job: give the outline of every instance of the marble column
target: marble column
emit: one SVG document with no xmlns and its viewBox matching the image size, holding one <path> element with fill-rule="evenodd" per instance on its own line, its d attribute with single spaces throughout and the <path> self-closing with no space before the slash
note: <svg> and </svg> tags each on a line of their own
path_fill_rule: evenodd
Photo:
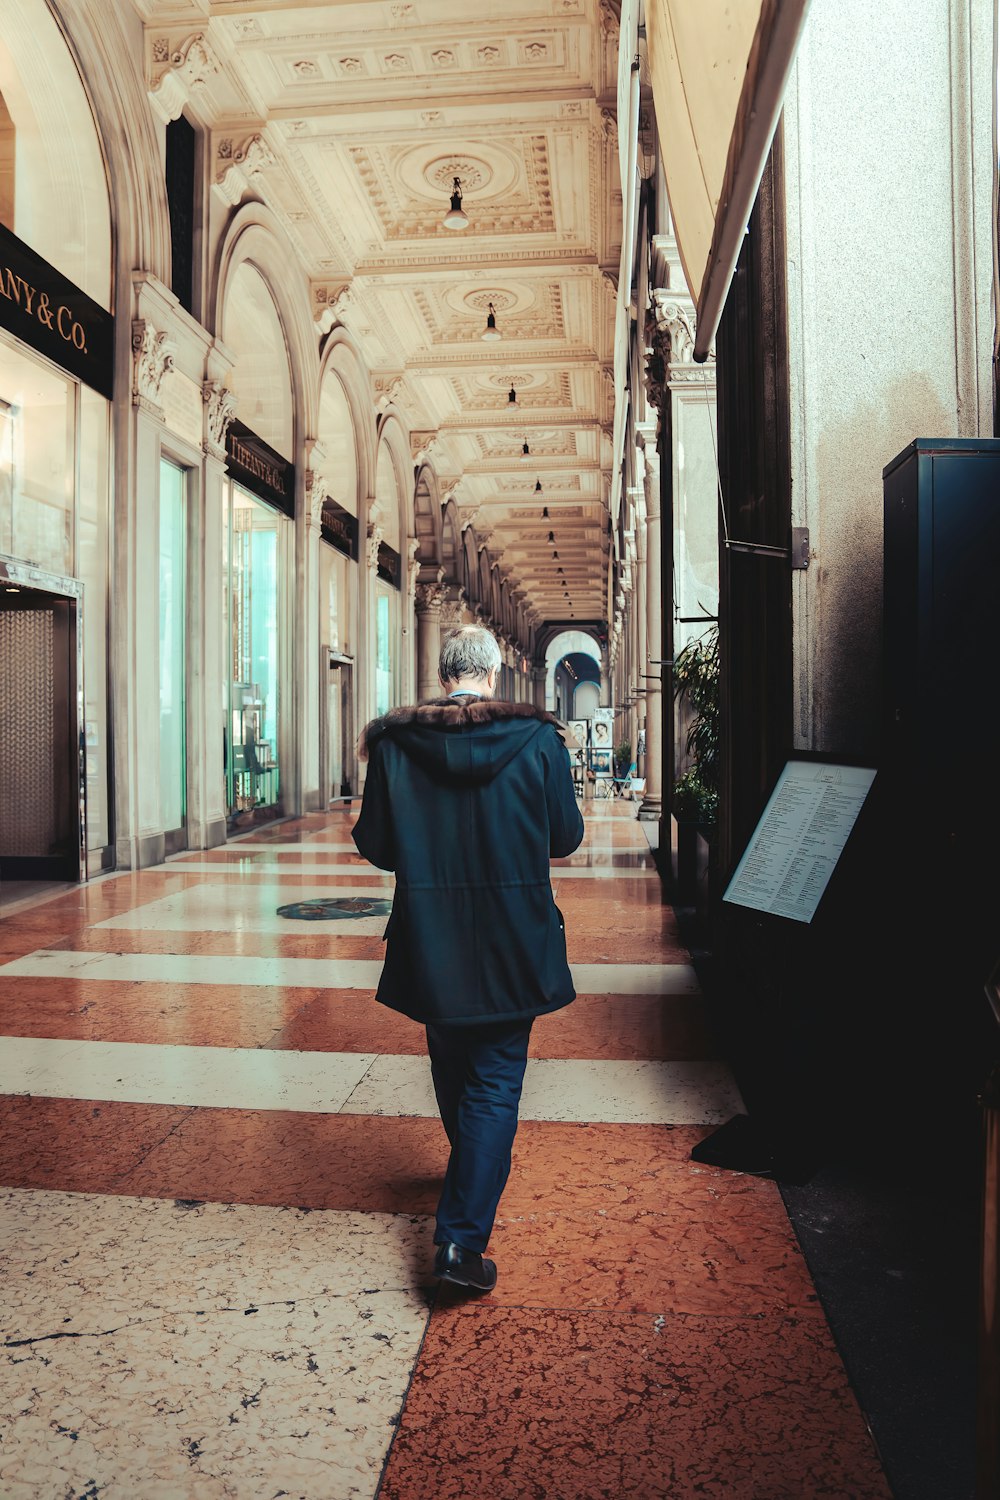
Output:
<svg viewBox="0 0 1000 1500">
<path fill-rule="evenodd" d="M 646 787 L 638 816 L 642 819 L 659 820 L 662 812 L 662 754 L 663 742 L 662 723 L 663 705 L 662 682 L 662 635 L 660 461 L 656 448 L 655 426 L 640 430 L 644 463 L 646 534 L 645 600 L 646 610 L 645 652 L 646 694 Z"/>
<path fill-rule="evenodd" d="M 445 590 L 440 582 L 425 582 L 416 584 L 415 599 L 415 611 L 417 646 L 417 701 L 424 702 L 440 696 L 440 688 L 438 680 L 438 666 L 441 644 L 442 610 L 445 594 Z"/>
<path fill-rule="evenodd" d="M 533 688 L 533 700 L 536 707 L 544 710 L 546 706 L 546 686 L 547 672 L 545 667 L 532 667 L 531 676 Z"/>
</svg>

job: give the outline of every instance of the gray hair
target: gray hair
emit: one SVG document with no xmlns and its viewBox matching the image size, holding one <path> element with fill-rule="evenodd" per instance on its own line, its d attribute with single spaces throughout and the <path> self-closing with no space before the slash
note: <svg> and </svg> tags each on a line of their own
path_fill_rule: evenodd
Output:
<svg viewBox="0 0 1000 1500">
<path fill-rule="evenodd" d="M 443 682 L 456 681 L 463 678 L 485 679 L 490 672 L 500 668 L 502 659 L 500 648 L 494 636 L 487 628 L 477 625 L 465 625 L 451 632 L 443 642 L 439 660 L 439 673 Z"/>
</svg>

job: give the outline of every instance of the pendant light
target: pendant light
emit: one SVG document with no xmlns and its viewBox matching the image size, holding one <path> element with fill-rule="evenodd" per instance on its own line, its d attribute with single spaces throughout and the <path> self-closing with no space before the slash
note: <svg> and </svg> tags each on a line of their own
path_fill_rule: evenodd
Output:
<svg viewBox="0 0 1000 1500">
<path fill-rule="evenodd" d="M 453 180 L 450 208 L 442 220 L 443 227 L 454 230 L 462 230 L 468 226 L 469 220 L 462 208 L 462 191 L 459 177 L 455 176 Z"/>
<path fill-rule="evenodd" d="M 535 493 L 538 494 L 542 492 L 542 487 L 540 481 L 540 479 L 536 479 Z"/>
<path fill-rule="evenodd" d="M 517 405 L 517 394 L 514 385 L 512 384 L 508 393 L 508 405 Z"/>
<path fill-rule="evenodd" d="M 522 451 L 521 456 L 523 460 L 530 456 L 530 449 L 526 437 L 522 446 Z"/>
<path fill-rule="evenodd" d="M 491 301 L 488 305 L 488 314 L 487 323 L 485 328 L 481 335 L 482 340 L 487 341 L 494 341 L 499 340 L 502 336 L 496 325 L 496 319 L 494 306 Z"/>
<path fill-rule="evenodd" d="M 554 543 L 555 539 L 554 535 L 554 531 L 550 530 L 548 534 L 548 538 L 547 539 L 550 543 Z"/>
<path fill-rule="evenodd" d="M 547 506 L 544 506 L 541 515 L 542 519 L 549 519 L 549 511 Z"/>
</svg>

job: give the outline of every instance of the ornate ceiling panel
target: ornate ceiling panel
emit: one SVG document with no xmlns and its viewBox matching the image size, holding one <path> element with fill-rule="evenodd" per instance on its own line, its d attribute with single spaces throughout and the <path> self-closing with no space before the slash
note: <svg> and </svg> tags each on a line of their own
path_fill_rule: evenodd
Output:
<svg viewBox="0 0 1000 1500">
<path fill-rule="evenodd" d="M 478 0 L 474 8 L 444 0 L 131 0 L 144 25 L 148 88 L 163 118 L 183 108 L 209 135 L 207 161 L 217 212 L 258 196 L 279 216 L 308 279 L 318 340 L 343 321 L 372 371 L 373 402 L 394 403 L 482 535 L 503 571 L 518 579 L 528 611 L 567 613 L 562 588 L 571 581 L 574 614 L 600 618 L 605 597 L 614 297 L 621 231 L 616 110 L 617 11 L 613 0 Z M 459 233 L 441 224 L 457 176 L 469 224 Z M 545 505 L 559 540 L 560 563 L 551 562 L 540 506 Z M 481 339 L 492 303 L 500 340 Z"/>
</svg>

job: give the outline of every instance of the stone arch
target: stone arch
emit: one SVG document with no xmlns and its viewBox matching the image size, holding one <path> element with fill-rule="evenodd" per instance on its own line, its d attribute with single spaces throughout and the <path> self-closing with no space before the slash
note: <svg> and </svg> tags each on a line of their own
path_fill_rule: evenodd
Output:
<svg viewBox="0 0 1000 1500">
<path fill-rule="evenodd" d="M 357 489 L 354 514 L 362 518 L 367 498 L 374 492 L 375 450 L 375 433 L 370 396 L 370 378 L 356 345 L 346 329 L 337 326 L 324 341 L 319 374 L 319 441 L 323 443 L 323 421 L 322 400 L 326 379 L 338 379 L 349 405 L 352 421 L 357 469 Z M 324 454 L 328 461 L 333 455 Z"/>
<path fill-rule="evenodd" d="M 296 457 L 305 439 L 318 431 L 319 371 L 313 320 L 303 277 L 288 277 L 288 266 L 294 263 L 294 253 L 276 217 L 262 203 L 250 202 L 238 209 L 231 220 L 219 251 L 213 297 L 209 298 L 215 333 L 220 336 L 227 301 L 234 277 L 240 266 L 249 262 L 261 276 L 275 304 L 284 334 L 292 384 L 294 445 Z"/>
<path fill-rule="evenodd" d="M 462 569 L 462 560 L 463 548 L 461 531 L 457 508 L 453 497 L 449 497 L 442 507 L 441 526 L 441 563 L 445 570 L 446 580 L 455 584 L 463 584 Z"/>
<path fill-rule="evenodd" d="M 44 8 L 52 13 L 71 52 L 90 103 L 102 145 L 111 201 L 113 248 L 115 275 L 114 304 L 121 321 L 124 366 L 130 361 L 131 272 L 141 268 L 169 287 L 171 278 L 169 215 L 161 152 L 141 68 L 123 66 L 123 60 L 136 56 L 131 35 L 126 33 L 117 7 L 105 7 L 98 27 L 94 22 L 92 0 L 60 0 Z"/>
<path fill-rule="evenodd" d="M 436 473 L 431 465 L 425 463 L 417 468 L 414 489 L 414 533 L 419 544 L 417 555 L 421 568 L 429 573 L 443 567 L 442 544 L 443 519 Z"/>
<path fill-rule="evenodd" d="M 399 414 L 395 409 L 389 408 L 378 420 L 376 426 L 376 453 L 375 474 L 377 494 L 379 460 L 386 457 L 392 465 L 398 499 L 398 525 L 399 551 L 405 568 L 407 539 L 412 535 L 413 503 L 412 468 L 407 431 Z"/>
<path fill-rule="evenodd" d="M 464 529 L 461 536 L 462 556 L 462 573 L 461 580 L 469 606 L 480 600 L 479 571 L 479 563 L 474 530 L 469 526 Z"/>
</svg>

